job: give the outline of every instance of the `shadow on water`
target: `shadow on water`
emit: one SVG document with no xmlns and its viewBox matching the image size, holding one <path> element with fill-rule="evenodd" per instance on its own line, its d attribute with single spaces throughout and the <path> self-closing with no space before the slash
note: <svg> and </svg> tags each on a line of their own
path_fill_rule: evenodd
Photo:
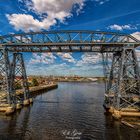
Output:
<svg viewBox="0 0 140 140">
<path fill-rule="evenodd" d="M 112 114 L 105 114 L 105 136 L 106 140 L 109 140 L 107 139 L 112 140 L 110 139 L 117 140 L 139 140 L 140 136 L 140 133 L 136 130 L 130 127 L 123 125 L 120 121 L 114 120 L 112 116 L 110 115 Z"/>
<path fill-rule="evenodd" d="M 1 131 L 0 136 L 0 140 L 2 139 L 3 140 L 19 140 L 26 139 L 26 137 L 31 137 L 31 133 L 29 129 L 28 131 L 28 127 L 30 115 L 31 106 L 33 106 L 31 105 L 27 107 L 24 107 L 22 110 L 16 111 L 16 113 L 10 116 L 4 116 L 3 114 L 2 120 L 0 117 L 0 124 L 1 126 L 0 133 Z"/>
<path fill-rule="evenodd" d="M 104 110 L 102 105 L 104 98 L 104 88 L 103 84 L 93 83 L 77 83 L 75 86 L 75 83 L 59 83 L 58 89 L 50 91 L 46 93 L 36 96 L 34 103 L 28 107 L 24 107 L 22 110 L 11 116 L 0 116 L 0 140 L 59 140 L 63 140 L 70 139 L 77 140 L 75 139 L 86 140 L 138 140 L 140 136 L 139 132 L 123 125 L 119 121 L 115 121 L 110 114 L 104 114 Z"/>
</svg>

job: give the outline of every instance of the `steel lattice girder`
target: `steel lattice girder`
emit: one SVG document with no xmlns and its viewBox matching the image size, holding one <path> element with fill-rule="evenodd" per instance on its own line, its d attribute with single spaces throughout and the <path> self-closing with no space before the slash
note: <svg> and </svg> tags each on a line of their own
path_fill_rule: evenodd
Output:
<svg viewBox="0 0 140 140">
<path fill-rule="evenodd" d="M 13 104 L 12 99 L 13 97 L 11 89 L 11 84 L 10 86 L 11 80 L 11 75 L 10 75 L 11 73 L 10 68 L 10 64 L 8 55 L 8 51 L 5 49 L 0 49 L 0 83 L 1 81 L 0 86 L 0 91 L 1 97 L 0 101 L 3 101 L 4 98 L 4 102 L 3 103 Z"/>
<path fill-rule="evenodd" d="M 0 37 L 0 43 L 3 48 L 4 46 L 8 47 L 9 51 L 20 52 L 78 52 L 113 52 L 122 51 L 123 47 L 124 46 L 128 45 L 132 45 L 136 47 L 140 45 L 140 41 L 133 37 L 133 36 L 125 34 L 114 33 L 110 32 L 92 31 L 51 31 L 47 32 L 35 32 L 19 34 L 14 34 L 3 36 Z"/>
<path fill-rule="evenodd" d="M 108 85 L 110 73 L 111 67 L 112 53 L 102 53 L 103 67 L 103 74 L 104 72 L 105 82 L 104 80 L 105 84 L 105 93 L 106 93 L 108 89 Z"/>
<path fill-rule="evenodd" d="M 112 106 L 117 109 L 120 110 L 124 108 L 133 107 L 138 109 L 139 110 L 140 110 L 140 106 L 138 105 L 140 102 L 140 73 L 136 56 L 134 48 L 126 48 L 128 47 L 124 48 L 122 52 L 114 53 L 113 57 L 112 66 L 111 68 L 109 80 L 106 93 L 106 100 L 105 100 L 109 106 Z"/>
<path fill-rule="evenodd" d="M 12 91 L 16 94 L 17 89 L 18 91 L 18 86 L 21 86 L 21 90 L 22 89 L 24 90 L 20 92 L 24 92 L 24 99 L 22 100 L 25 100 L 29 98 L 29 89 L 28 82 L 27 78 L 26 71 L 24 63 L 23 56 L 21 53 L 14 53 L 13 56 L 13 60 L 11 65 L 12 73 L 11 80 L 12 78 Z M 19 100 L 19 98 L 16 98 L 16 100 Z"/>
</svg>

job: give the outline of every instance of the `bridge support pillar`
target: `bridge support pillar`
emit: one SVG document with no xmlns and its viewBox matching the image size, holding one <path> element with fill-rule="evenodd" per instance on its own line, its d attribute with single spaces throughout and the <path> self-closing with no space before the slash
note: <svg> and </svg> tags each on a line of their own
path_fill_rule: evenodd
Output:
<svg viewBox="0 0 140 140">
<path fill-rule="evenodd" d="M 11 69 L 9 59 L 8 52 L 6 48 L 2 48 L 4 49 L 0 49 L 0 100 L 1 104 L 0 102 L 1 106 L 3 104 L 9 104 L 10 106 L 12 105 L 13 107 L 14 102 L 14 98 L 15 96 L 11 89 Z"/>
<path fill-rule="evenodd" d="M 115 112 L 120 111 L 127 112 L 131 110 L 134 110 L 138 113 L 140 109 L 140 71 L 136 55 L 135 50 L 132 46 L 132 49 L 129 45 L 129 47 L 124 47 L 122 52 L 117 52 L 113 54 L 113 57 L 112 64 L 108 81 L 107 86 L 107 88 L 105 96 L 105 106 L 109 108 L 111 108 L 111 110 L 116 110 L 112 112 Z M 115 117 L 116 116 L 115 114 L 117 113 L 114 113 Z"/>
<path fill-rule="evenodd" d="M 12 69 L 12 89 L 14 93 L 18 94 L 22 93 L 22 92 L 24 93 L 24 97 L 22 98 L 19 96 L 21 95 L 17 96 L 16 95 L 16 100 L 17 108 L 19 108 L 19 105 L 17 104 L 23 103 L 25 105 L 29 104 L 29 89 L 28 82 L 27 78 L 26 71 L 25 67 L 22 53 L 14 53 L 13 56 L 13 60 L 11 65 Z"/>
<path fill-rule="evenodd" d="M 8 50 L 5 48 L 1 49 L 0 50 L 0 110 L 6 113 L 7 115 L 13 113 L 15 110 L 15 95 L 13 91 L 12 93 L 11 84 L 11 68 L 9 58 Z"/>
</svg>

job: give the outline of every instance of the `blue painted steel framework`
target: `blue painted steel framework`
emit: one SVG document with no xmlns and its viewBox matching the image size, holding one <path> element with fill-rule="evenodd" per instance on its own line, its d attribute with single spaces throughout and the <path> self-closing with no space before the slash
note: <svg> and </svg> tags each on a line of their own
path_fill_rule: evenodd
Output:
<svg viewBox="0 0 140 140">
<path fill-rule="evenodd" d="M 20 52 L 97 52 L 102 54 L 103 62 L 104 73 L 106 78 L 105 83 L 105 104 L 106 108 L 110 108 L 111 105 L 118 110 L 122 110 L 130 107 L 140 110 L 140 71 L 135 51 L 136 47 L 140 46 L 140 41 L 130 35 L 117 33 L 96 31 L 51 31 L 47 32 L 35 32 L 20 34 L 13 34 L 0 37 L 0 75 L 1 81 L 0 86 L 1 90 L 6 91 L 6 95 L 0 97 L 0 101 L 2 102 L 4 101 L 11 105 L 15 105 L 19 99 L 16 93 L 16 85 L 18 80 L 16 78 L 19 76 L 21 78 L 19 81 L 22 81 L 22 85 L 24 89 L 24 99 L 29 98 L 29 91 L 24 63 L 23 56 Z M 8 56 L 9 51 L 12 55 L 13 52 L 13 60 L 11 63 Z"/>
</svg>

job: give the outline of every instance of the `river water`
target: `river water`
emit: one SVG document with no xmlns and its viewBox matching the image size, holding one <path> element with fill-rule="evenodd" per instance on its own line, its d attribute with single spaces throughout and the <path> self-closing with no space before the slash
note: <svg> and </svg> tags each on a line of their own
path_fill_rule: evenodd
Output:
<svg viewBox="0 0 140 140">
<path fill-rule="evenodd" d="M 114 121 L 112 117 L 104 113 L 105 111 L 103 107 L 104 93 L 104 85 L 100 83 L 59 83 L 58 89 L 53 90 L 42 94 L 35 97 L 34 103 L 28 107 L 25 107 L 11 116 L 0 115 L 0 140 L 43 140 L 79 140 L 77 139 L 84 140 L 140 140 L 140 132 L 137 131 L 122 124 L 118 121 Z"/>
</svg>

